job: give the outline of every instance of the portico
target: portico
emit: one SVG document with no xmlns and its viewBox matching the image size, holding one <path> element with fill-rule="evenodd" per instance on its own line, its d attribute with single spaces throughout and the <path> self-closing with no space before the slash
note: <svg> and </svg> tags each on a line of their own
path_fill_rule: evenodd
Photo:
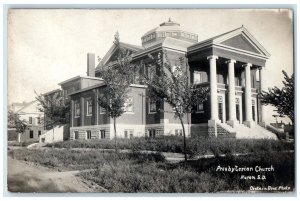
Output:
<svg viewBox="0 0 300 201">
<path fill-rule="evenodd" d="M 191 74 L 202 73 L 208 77 L 206 83 L 201 81 L 196 84 L 208 85 L 210 89 L 209 106 L 207 111 L 209 118 L 208 123 L 209 133 L 212 135 L 217 135 L 217 127 L 226 124 L 233 128 L 237 125 L 241 124 L 248 127 L 252 127 L 256 124 L 264 125 L 264 119 L 265 115 L 263 106 L 259 104 L 258 94 L 261 90 L 265 90 L 263 81 L 264 77 L 264 71 L 266 61 L 270 55 L 252 36 L 243 26 L 231 32 L 215 37 L 194 45 L 188 48 L 188 56 L 191 68 Z"/>
</svg>

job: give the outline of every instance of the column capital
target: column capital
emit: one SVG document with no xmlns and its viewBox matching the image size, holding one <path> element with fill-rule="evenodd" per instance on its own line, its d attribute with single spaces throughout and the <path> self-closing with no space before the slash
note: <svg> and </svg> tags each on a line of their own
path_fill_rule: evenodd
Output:
<svg viewBox="0 0 300 201">
<path fill-rule="evenodd" d="M 213 59 L 215 60 L 218 59 L 218 56 L 214 55 L 211 55 L 207 57 L 208 60 Z"/>
<path fill-rule="evenodd" d="M 231 63 L 236 63 L 236 60 L 230 59 L 229 59 L 225 61 L 226 64 Z"/>
<path fill-rule="evenodd" d="M 251 67 L 253 65 L 250 63 L 245 63 L 247 64 L 243 64 L 242 67 L 247 67 L 247 66 Z"/>
</svg>

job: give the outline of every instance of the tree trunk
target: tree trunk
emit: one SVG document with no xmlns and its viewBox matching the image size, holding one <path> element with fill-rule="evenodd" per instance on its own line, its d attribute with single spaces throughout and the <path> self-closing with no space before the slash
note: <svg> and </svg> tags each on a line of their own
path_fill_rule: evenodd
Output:
<svg viewBox="0 0 300 201">
<path fill-rule="evenodd" d="M 116 118 L 113 118 L 114 122 L 114 130 L 115 144 L 115 148 L 116 154 L 118 150 L 117 149 L 117 139 L 116 126 Z"/>
<path fill-rule="evenodd" d="M 179 118 L 182 126 L 184 141 L 183 140 L 184 144 L 184 153 L 185 161 L 185 165 L 186 167 L 187 160 L 186 145 L 186 135 L 184 126 L 183 121 L 181 116 L 179 116 Z"/>
<path fill-rule="evenodd" d="M 21 133 L 18 133 L 18 141 L 20 144 L 21 140 Z"/>
</svg>

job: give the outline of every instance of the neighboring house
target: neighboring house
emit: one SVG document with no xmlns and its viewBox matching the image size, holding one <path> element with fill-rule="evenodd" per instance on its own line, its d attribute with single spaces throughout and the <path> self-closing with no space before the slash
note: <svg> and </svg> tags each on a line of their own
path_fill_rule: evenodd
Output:
<svg viewBox="0 0 300 201">
<path fill-rule="evenodd" d="M 11 110 L 15 113 L 19 114 L 19 116 L 21 120 L 25 120 L 27 122 L 28 128 L 24 133 L 19 136 L 20 137 L 20 141 L 37 141 L 39 140 L 39 136 L 43 134 L 44 133 L 44 129 L 43 118 L 44 117 L 43 113 L 38 110 L 38 102 L 36 100 L 29 102 L 17 103 L 13 103 L 10 107 Z M 11 140 L 19 140 L 12 136 L 7 139 Z M 10 129 L 12 128 L 8 129 L 8 132 L 14 135 L 12 129 Z"/>
<path fill-rule="evenodd" d="M 146 74 L 154 70 L 152 61 L 148 55 L 156 56 L 164 50 L 171 65 L 176 67 L 180 57 L 185 58 L 188 63 L 183 70 L 187 71 L 192 83 L 210 88 L 210 97 L 203 103 L 198 103 L 194 113 L 184 116 L 184 125 L 190 135 L 203 135 L 228 136 L 240 138 L 277 138 L 274 134 L 264 129 L 265 123 L 265 110 L 258 98 L 258 93 L 265 88 L 263 80 L 266 60 L 271 56 L 262 45 L 243 26 L 203 41 L 198 42 L 198 35 L 181 27 L 181 25 L 170 20 L 151 30 L 141 36 L 142 46 L 138 46 L 119 42 L 119 46 L 114 43 L 100 62 L 95 66 L 95 54 L 88 54 L 87 76 L 78 76 L 60 83 L 65 98 L 70 98 L 71 103 L 70 120 L 70 139 L 113 138 L 113 120 L 107 116 L 106 111 L 98 106 L 97 99 L 104 86 L 99 70 L 115 64 L 121 48 L 131 55 L 134 63 L 139 64 L 141 73 Z M 174 111 L 168 104 L 162 101 L 154 101 L 147 97 L 147 87 L 141 84 L 138 74 L 130 88 L 130 93 L 127 102 L 131 107 L 124 106 L 126 111 L 121 117 L 117 118 L 117 132 L 119 136 L 125 138 L 146 136 L 153 137 L 161 135 L 182 135 L 182 129 L 179 119 L 174 118 Z"/>
</svg>

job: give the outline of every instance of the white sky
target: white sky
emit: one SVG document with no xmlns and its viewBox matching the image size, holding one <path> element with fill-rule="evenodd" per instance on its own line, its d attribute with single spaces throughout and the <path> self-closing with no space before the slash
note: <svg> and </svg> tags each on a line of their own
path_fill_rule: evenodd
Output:
<svg viewBox="0 0 300 201">
<path fill-rule="evenodd" d="M 91 51 L 102 58 L 112 45 L 115 32 L 119 32 L 121 41 L 141 46 L 141 36 L 149 30 L 158 26 L 169 18 L 179 23 L 184 27 L 198 34 L 199 41 L 203 40 L 239 27 L 243 24 L 249 31 L 267 50 L 272 55 L 267 63 L 267 87 L 276 85 L 282 86 L 283 75 L 281 72 L 283 68 L 290 75 L 293 71 L 293 39 L 292 12 L 285 10 L 224 10 L 189 9 L 191 10 L 159 9 L 135 10 L 125 9 L 111 10 L 107 9 L 93 10 L 76 9 L 44 10 L 23 10 L 10 10 L 8 26 L 8 57 L 8 103 L 34 100 L 34 90 L 41 94 L 59 87 L 57 83 L 78 75 L 86 75 L 86 54 Z"/>
</svg>

